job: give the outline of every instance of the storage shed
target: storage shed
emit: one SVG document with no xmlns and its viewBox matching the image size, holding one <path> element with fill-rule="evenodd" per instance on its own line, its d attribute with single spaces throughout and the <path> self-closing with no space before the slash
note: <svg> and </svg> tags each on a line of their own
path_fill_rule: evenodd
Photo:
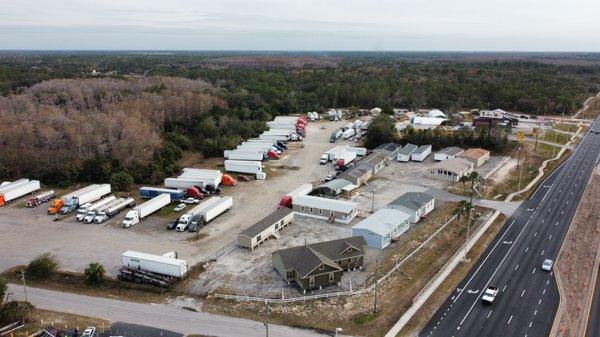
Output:
<svg viewBox="0 0 600 337">
<path fill-rule="evenodd" d="M 408 143 L 398 151 L 397 160 L 401 162 L 409 162 L 411 159 L 412 154 L 418 147 L 419 146 L 409 143 Z"/>
<path fill-rule="evenodd" d="M 410 226 L 411 216 L 403 211 L 394 209 L 388 209 L 384 208 L 379 210 L 352 227 L 352 236 L 362 236 L 365 240 L 368 246 L 379 249 L 383 249 L 389 245 L 393 240 L 408 230 Z"/>
<path fill-rule="evenodd" d="M 288 208 L 281 208 L 258 221 L 237 235 L 236 242 L 237 245 L 252 250 L 256 247 L 270 238 L 273 237 L 277 239 L 279 238 L 279 232 L 288 225 L 293 222 L 294 216 L 294 212 Z"/>
<path fill-rule="evenodd" d="M 349 185 L 352 185 L 353 183 L 345 179 L 341 179 L 337 178 L 339 179 L 334 179 L 330 181 L 317 186 L 316 190 L 317 194 L 324 195 L 330 197 L 336 197 L 343 193 L 343 188 Z"/>
<path fill-rule="evenodd" d="M 442 149 L 434 154 L 434 160 L 439 161 L 441 161 L 453 158 L 460 154 L 465 150 L 459 147 L 447 147 Z"/>
<path fill-rule="evenodd" d="M 432 145 L 421 145 L 412 153 L 411 158 L 412 161 L 416 161 L 421 162 L 427 158 L 431 153 L 432 149 Z"/>
<path fill-rule="evenodd" d="M 457 157 L 460 157 L 466 159 L 472 162 L 473 163 L 475 168 L 479 167 L 489 160 L 490 158 L 490 151 L 485 150 L 480 148 L 471 148 L 466 150 Z"/>
<path fill-rule="evenodd" d="M 407 192 L 388 204 L 387 208 L 399 210 L 409 214 L 413 223 L 417 223 L 420 219 L 424 217 L 434 209 L 434 205 L 435 199 L 429 194 L 418 192 Z"/>
<path fill-rule="evenodd" d="M 292 201 L 293 209 L 296 213 L 296 215 L 316 218 L 329 221 L 331 222 L 348 223 L 357 215 L 358 203 L 353 202 L 306 195 L 296 196 Z"/>
<path fill-rule="evenodd" d="M 465 159 L 456 157 L 458 158 L 451 158 L 440 162 L 433 166 L 430 171 L 431 176 L 437 179 L 454 182 L 458 182 L 461 177 L 470 173 L 473 171 L 473 163 Z"/>
</svg>

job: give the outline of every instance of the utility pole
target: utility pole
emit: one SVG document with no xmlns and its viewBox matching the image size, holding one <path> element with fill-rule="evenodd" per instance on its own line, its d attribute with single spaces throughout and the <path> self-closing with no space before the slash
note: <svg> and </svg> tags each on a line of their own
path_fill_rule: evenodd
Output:
<svg viewBox="0 0 600 337">
<path fill-rule="evenodd" d="M 28 307 L 29 307 L 28 303 L 28 299 L 26 290 L 25 275 L 25 271 L 23 270 L 21 270 L 22 282 L 23 282 L 24 296 L 26 304 L 27 310 L 26 308 L 27 314 L 27 316 L 29 316 L 29 312 Z M 23 317 L 23 324 L 25 324 L 25 317 Z"/>
<path fill-rule="evenodd" d="M 521 145 L 519 145 L 518 160 L 517 167 L 518 165 L 519 171 L 518 187 L 517 191 L 520 191 L 521 181 L 522 164 L 520 161 L 521 153 L 521 149 L 522 149 Z"/>
<path fill-rule="evenodd" d="M 268 324 L 269 320 L 269 305 L 268 301 L 265 301 L 266 311 L 265 320 L 264 325 L 266 329 L 266 337 L 270 336 L 269 335 L 269 328 Z"/>
<path fill-rule="evenodd" d="M 539 134 L 541 130 L 541 122 L 540 120 L 539 124 L 536 134 L 534 150 L 535 152 L 537 149 Z"/>
<path fill-rule="evenodd" d="M 378 281 L 380 264 L 379 255 L 376 259 L 375 281 L 374 298 L 374 303 L 373 314 L 376 314 L 377 312 L 378 296 Z"/>
<path fill-rule="evenodd" d="M 371 213 L 375 212 L 374 211 L 374 204 L 375 194 L 375 190 L 373 190 L 372 193 L 372 204 Z"/>
<path fill-rule="evenodd" d="M 556 131 L 554 131 L 554 141 L 555 145 L 557 141 L 557 136 L 558 132 Z M 553 151 L 552 154 L 552 158 L 554 158 L 555 154 L 555 150 L 556 146 L 553 145 L 552 147 Z"/>
</svg>

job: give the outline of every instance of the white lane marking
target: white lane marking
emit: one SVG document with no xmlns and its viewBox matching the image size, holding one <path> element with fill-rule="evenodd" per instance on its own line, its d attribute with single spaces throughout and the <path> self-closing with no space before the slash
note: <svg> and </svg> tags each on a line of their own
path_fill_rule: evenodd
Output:
<svg viewBox="0 0 600 337">
<path fill-rule="evenodd" d="M 540 305 L 542 301 L 541 298 L 540 300 L 539 298 L 538 305 Z"/>
<path fill-rule="evenodd" d="M 512 320 L 513 316 L 512 314 L 509 318 L 508 323 L 507 321 L 508 326 Z"/>
<path fill-rule="evenodd" d="M 543 250 L 540 255 L 543 255 L 545 251 L 546 250 Z"/>
<path fill-rule="evenodd" d="M 516 219 L 511 222 L 511 223 L 500 239 L 499 239 L 483 261 L 471 277 L 467 282 L 464 287 L 463 290 L 466 288 L 488 259 L 491 255 L 500 242 L 502 241 L 504 237 L 510 230 L 514 223 L 515 223 Z M 458 293 L 458 294 L 454 300 L 453 303 L 455 303 L 458 299 L 462 293 L 462 291 Z M 510 251 L 514 245 L 511 245 L 509 249 L 509 253 Z M 523 228 L 525 228 L 529 222 L 529 220 L 524 227 Z M 522 228 L 521 232 L 524 230 Z"/>
<path fill-rule="evenodd" d="M 522 292 L 521 297 L 520 295 L 521 299 L 524 295 L 525 291 L 525 288 Z"/>
<path fill-rule="evenodd" d="M 537 232 L 535 232 L 534 235 L 535 238 L 537 236 Z"/>
<path fill-rule="evenodd" d="M 487 316 L 486 318 L 487 320 L 490 316 L 493 310 L 490 310 L 490 311 Z"/>
<path fill-rule="evenodd" d="M 537 315 L 538 310 L 536 309 L 534 312 L 534 316 Z"/>
<path fill-rule="evenodd" d="M 562 210 L 561 213 L 562 216 L 564 214 L 564 210 Z"/>
<path fill-rule="evenodd" d="M 530 320 L 529 327 L 530 329 L 532 325 L 532 322 Z"/>
<path fill-rule="evenodd" d="M 547 286 L 549 284 L 549 280 L 547 280 L 546 283 Z"/>
<path fill-rule="evenodd" d="M 525 252 L 526 254 L 529 249 L 529 247 L 530 246 L 526 247 Z"/>
<path fill-rule="evenodd" d="M 536 270 L 535 266 L 532 270 L 532 274 L 534 274 Z"/>
<path fill-rule="evenodd" d="M 542 294 L 545 294 L 546 293 L 546 289 L 544 287 Z"/>
<path fill-rule="evenodd" d="M 503 293 L 507 287 L 507 285 L 506 283 L 502 290 Z"/>
<path fill-rule="evenodd" d="M 545 220 L 546 219 L 542 219 L 541 223 L 543 224 Z"/>
<path fill-rule="evenodd" d="M 514 270 L 515 272 L 519 267 L 519 265 L 517 264 Z"/>
<path fill-rule="evenodd" d="M 557 227 L 559 223 L 559 221 L 557 221 L 555 225 Z"/>
<path fill-rule="evenodd" d="M 551 240 L 552 236 L 551 234 L 548 239 Z"/>
</svg>

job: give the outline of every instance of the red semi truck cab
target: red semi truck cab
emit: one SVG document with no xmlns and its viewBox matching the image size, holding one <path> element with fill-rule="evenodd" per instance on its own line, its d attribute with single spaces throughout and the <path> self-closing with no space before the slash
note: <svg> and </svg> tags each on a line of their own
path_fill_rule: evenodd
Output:
<svg viewBox="0 0 600 337">
<path fill-rule="evenodd" d="M 285 208 L 285 207 L 290 208 L 292 208 L 292 197 L 287 195 L 284 195 L 280 200 L 279 204 L 277 206 L 278 209 Z"/>
<path fill-rule="evenodd" d="M 235 186 L 237 185 L 237 181 L 234 178 L 227 174 L 223 174 L 222 177 L 222 184 L 226 186 Z"/>
<path fill-rule="evenodd" d="M 206 196 L 201 192 L 200 192 L 198 188 L 194 187 L 189 187 L 186 192 L 187 197 L 195 198 L 196 199 L 200 200 L 204 198 Z"/>
</svg>

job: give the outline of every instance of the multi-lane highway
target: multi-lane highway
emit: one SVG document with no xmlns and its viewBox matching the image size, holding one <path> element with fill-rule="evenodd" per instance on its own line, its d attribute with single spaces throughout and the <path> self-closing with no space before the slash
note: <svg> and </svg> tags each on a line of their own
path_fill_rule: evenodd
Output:
<svg viewBox="0 0 600 337">
<path fill-rule="evenodd" d="M 552 273 L 541 270 L 541 265 L 544 259 L 555 260 L 573 217 L 592 171 L 598 160 L 600 152 L 600 135 L 589 131 L 583 138 L 570 157 L 549 176 L 539 187 L 515 212 L 454 292 L 449 296 L 420 334 L 420 336 L 519 336 L 523 337 L 548 336 L 550 331 L 559 301 L 559 297 L 554 278 Z M 500 290 L 493 305 L 484 305 L 481 300 L 482 292 L 489 286 L 495 286 Z M 600 120 L 596 119 L 590 129 L 600 130 Z"/>
</svg>

